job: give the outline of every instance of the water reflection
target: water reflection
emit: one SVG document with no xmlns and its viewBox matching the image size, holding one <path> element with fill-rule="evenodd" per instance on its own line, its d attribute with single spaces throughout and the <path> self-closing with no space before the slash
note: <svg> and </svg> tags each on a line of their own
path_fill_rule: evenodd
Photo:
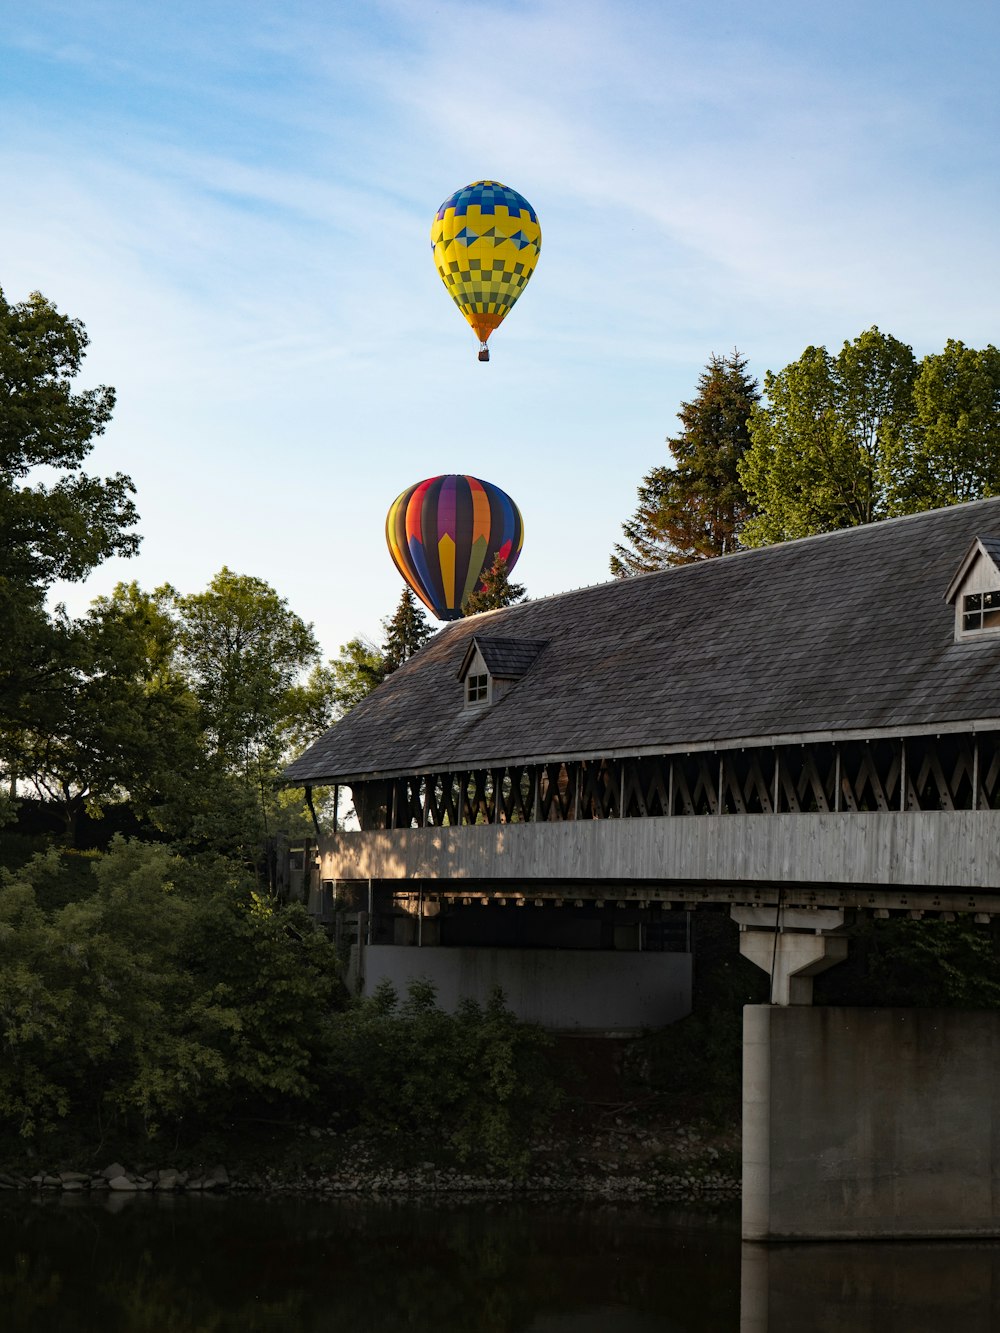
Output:
<svg viewBox="0 0 1000 1333">
<path fill-rule="evenodd" d="M 742 1260 L 741 1333 L 919 1333 L 993 1333 L 1000 1328 L 1000 1242 L 886 1242 L 859 1244 L 841 1242 L 776 1245 L 744 1244 Z"/>
<path fill-rule="evenodd" d="M 250 1333 L 343 1331 L 353 1333 L 645 1333 L 728 1333 L 739 1328 L 739 1247 L 737 1217 L 732 1211 L 718 1216 L 623 1206 L 572 1203 L 452 1202 L 121 1196 L 98 1202 L 76 1196 L 0 1197 L 0 1310 L 9 1333 Z"/>
</svg>

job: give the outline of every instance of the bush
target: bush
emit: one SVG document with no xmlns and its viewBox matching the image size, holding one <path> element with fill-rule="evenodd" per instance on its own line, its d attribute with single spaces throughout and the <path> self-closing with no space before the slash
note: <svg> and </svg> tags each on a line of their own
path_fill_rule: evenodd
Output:
<svg viewBox="0 0 1000 1333">
<path fill-rule="evenodd" d="M 373 997 L 359 1002 L 335 1022 L 333 1065 L 342 1084 L 343 1109 L 349 1117 L 370 1133 L 443 1144 L 462 1161 L 474 1160 L 493 1170 L 517 1174 L 527 1167 L 529 1137 L 553 1110 L 556 1091 L 543 1057 L 551 1041 L 538 1027 L 520 1022 L 506 1006 L 498 989 L 485 1006 L 465 1001 L 453 1016 L 437 1007 L 434 987 L 428 982 L 413 982 L 402 1004 L 390 983 L 383 983 Z"/>
<path fill-rule="evenodd" d="M 344 1001 L 334 949 L 301 909 L 275 907 L 256 899 L 241 874 L 224 861 L 207 866 L 179 859 L 162 846 L 115 841 L 107 854 L 92 861 L 89 891 L 57 907 L 42 905 L 64 873 L 59 852 L 51 851 L 0 877 L 0 1127 L 30 1138 L 69 1119 L 101 1136 L 110 1124 L 123 1133 L 141 1128 L 148 1134 L 186 1118 L 230 1113 L 250 1103 L 307 1101 L 315 1090 L 309 1069 L 327 1058 L 331 1011 Z"/>
</svg>

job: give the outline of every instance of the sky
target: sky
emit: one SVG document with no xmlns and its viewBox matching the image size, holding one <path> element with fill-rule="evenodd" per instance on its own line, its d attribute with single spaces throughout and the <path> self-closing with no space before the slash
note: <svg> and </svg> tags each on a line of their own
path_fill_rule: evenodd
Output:
<svg viewBox="0 0 1000 1333">
<path fill-rule="evenodd" d="M 133 478 L 143 540 L 138 557 L 108 561 L 85 584 L 56 590 L 74 614 L 121 579 L 200 592 L 222 566 L 268 581 L 315 630 L 326 658 L 356 634 L 378 640 L 403 586 L 384 545 L 385 511 L 412 482 L 443 472 L 470 472 L 506 489 L 525 516 L 525 546 L 514 576 L 536 597 L 602 581 L 645 472 L 668 459 L 665 443 L 710 356 L 738 349 L 760 381 L 818 343 L 834 349 L 874 324 L 926 355 L 955 337 L 976 348 L 998 341 L 1000 174 L 1000 7 L 993 0 L 704 3 L 693 0 L 283 0 L 171 0 L 0 0 L 0 289 L 12 303 L 37 290 L 85 324 L 92 343 L 78 385 L 112 384 L 119 395 L 114 420 L 88 459 L 88 471 Z M 532 202 L 543 229 L 542 255 L 528 288 L 492 341 L 488 366 L 434 269 L 428 233 L 437 206 L 457 189 L 482 177 L 504 181 Z"/>
</svg>

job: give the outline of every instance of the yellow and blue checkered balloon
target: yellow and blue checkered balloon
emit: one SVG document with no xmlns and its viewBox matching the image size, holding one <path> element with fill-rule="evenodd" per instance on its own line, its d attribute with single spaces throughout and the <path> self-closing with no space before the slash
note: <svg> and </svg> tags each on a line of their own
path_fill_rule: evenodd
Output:
<svg viewBox="0 0 1000 1333">
<path fill-rule="evenodd" d="M 496 181 L 480 180 L 457 191 L 439 207 L 430 233 L 435 263 L 445 287 L 480 340 L 480 360 L 488 360 L 487 341 L 520 296 L 535 267 L 541 247 L 541 231 L 535 211 L 519 193 Z"/>
</svg>

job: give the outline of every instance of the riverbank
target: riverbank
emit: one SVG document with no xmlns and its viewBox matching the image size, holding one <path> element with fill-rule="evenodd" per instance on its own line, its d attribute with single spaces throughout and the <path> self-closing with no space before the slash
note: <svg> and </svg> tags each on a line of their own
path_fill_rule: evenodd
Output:
<svg viewBox="0 0 1000 1333">
<path fill-rule="evenodd" d="M 521 1174 L 499 1175 L 477 1170 L 474 1165 L 440 1159 L 431 1144 L 402 1144 L 314 1126 L 289 1126 L 280 1140 L 271 1138 L 253 1155 L 245 1141 L 227 1162 L 200 1162 L 187 1152 L 162 1163 L 112 1161 L 96 1168 L 80 1161 L 71 1166 L 56 1156 L 38 1165 L 24 1159 L 0 1168 L 0 1190 L 84 1194 L 260 1192 L 285 1194 L 368 1195 L 480 1194 L 488 1196 L 545 1194 L 571 1194 L 605 1198 L 640 1198 L 679 1202 L 722 1201 L 739 1197 L 739 1147 L 737 1134 L 700 1125 L 640 1123 L 620 1115 L 584 1133 L 551 1133 L 529 1146 L 529 1164 Z"/>
</svg>

